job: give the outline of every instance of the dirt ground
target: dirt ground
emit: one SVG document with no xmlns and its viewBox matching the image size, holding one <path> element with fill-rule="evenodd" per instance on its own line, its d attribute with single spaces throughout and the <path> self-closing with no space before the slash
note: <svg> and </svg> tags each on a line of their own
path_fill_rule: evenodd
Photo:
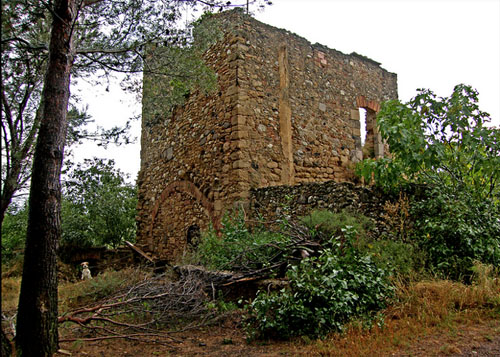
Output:
<svg viewBox="0 0 500 357">
<path fill-rule="evenodd" d="M 423 336 L 418 343 L 412 344 L 403 351 L 396 352 L 391 356 L 496 356 L 500 356 L 500 319 L 477 324 L 472 326 L 468 325 L 458 326 L 455 331 L 444 331 L 428 336 Z"/>
<path fill-rule="evenodd" d="M 89 342 L 74 342 L 61 344 L 61 348 L 70 352 L 74 356 L 242 356 L 270 356 L 357 356 L 344 346 L 336 346 L 335 342 L 329 342 L 305 341 L 301 339 L 290 341 L 275 341 L 271 342 L 255 341 L 247 344 L 244 333 L 236 321 L 228 321 L 222 326 L 211 326 L 198 330 L 179 333 L 172 336 L 177 340 L 169 346 L 130 341 L 116 340 Z M 494 319 L 471 325 L 455 325 L 454 330 L 444 329 L 430 335 L 415 337 L 411 343 L 407 344 L 394 341 L 393 346 L 386 346 L 383 352 L 374 350 L 368 355 L 376 356 L 500 356 L 500 319 Z"/>
</svg>

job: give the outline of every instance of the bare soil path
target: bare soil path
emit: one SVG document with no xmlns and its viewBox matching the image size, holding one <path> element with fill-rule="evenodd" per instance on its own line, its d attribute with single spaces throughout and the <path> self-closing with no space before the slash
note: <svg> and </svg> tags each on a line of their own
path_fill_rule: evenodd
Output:
<svg viewBox="0 0 500 357">
<path fill-rule="evenodd" d="M 247 344 L 244 333 L 236 320 L 227 321 L 221 326 L 209 326 L 199 330 L 180 333 L 175 337 L 182 342 L 167 346 L 129 341 L 115 340 L 92 342 L 78 342 L 62 344 L 61 348 L 70 351 L 73 356 L 206 356 L 237 356 L 241 357 L 268 356 L 359 356 L 361 352 L 350 351 L 347 344 L 326 340 L 321 342 L 298 339 L 291 341 L 274 341 L 270 342 L 256 341 Z M 478 356 L 500 356 L 500 318 L 474 323 L 455 324 L 449 328 L 444 328 L 429 335 L 419 336 L 413 336 L 411 342 L 393 341 L 386 345 L 379 351 L 363 352 L 363 356 Z"/>
</svg>

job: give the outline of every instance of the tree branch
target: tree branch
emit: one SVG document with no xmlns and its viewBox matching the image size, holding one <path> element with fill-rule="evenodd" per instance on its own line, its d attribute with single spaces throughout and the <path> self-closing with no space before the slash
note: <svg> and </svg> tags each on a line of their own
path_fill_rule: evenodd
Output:
<svg viewBox="0 0 500 357">
<path fill-rule="evenodd" d="M 82 6 L 85 7 L 93 5 L 101 2 L 105 0 L 85 0 L 82 2 Z"/>
<path fill-rule="evenodd" d="M 42 44 L 34 45 L 22 38 L 18 37 L 12 37 L 10 38 L 2 39 L 2 44 L 4 44 L 10 42 L 19 42 L 24 44 L 26 49 L 34 51 L 42 50 L 44 51 L 48 51 L 48 45 L 46 44 Z"/>
<path fill-rule="evenodd" d="M 76 50 L 76 54 L 88 55 L 89 54 L 117 54 L 126 53 L 131 51 L 135 49 L 135 48 L 146 44 L 147 43 L 142 43 L 135 46 L 113 49 L 78 49 Z M 91 59 L 91 58 L 87 56 L 87 58 Z"/>
<path fill-rule="evenodd" d="M 12 112 L 9 103 L 2 86 L 1 91 L 2 99 L 2 103 L 4 108 L 4 112 L 6 116 L 7 123 L 9 128 L 10 135 L 12 136 L 12 134 L 16 132 L 15 131 L 12 115 Z"/>
<path fill-rule="evenodd" d="M 93 58 L 89 56 L 85 53 L 82 53 L 83 56 L 87 58 L 91 61 L 97 63 L 101 66 L 108 70 L 117 72 L 122 73 L 139 73 L 143 71 L 141 70 L 132 70 L 120 69 L 109 65 L 104 62 L 97 59 Z"/>
</svg>

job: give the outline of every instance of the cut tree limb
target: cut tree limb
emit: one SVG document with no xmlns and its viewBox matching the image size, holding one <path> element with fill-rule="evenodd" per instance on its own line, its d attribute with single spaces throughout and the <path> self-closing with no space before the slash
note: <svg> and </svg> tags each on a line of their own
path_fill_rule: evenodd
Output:
<svg viewBox="0 0 500 357">
<path fill-rule="evenodd" d="M 126 245 L 136 253 L 140 255 L 141 257 L 145 259 L 149 262 L 153 264 L 155 264 L 155 263 L 147 254 L 130 242 L 129 241 L 125 241 Z"/>
</svg>

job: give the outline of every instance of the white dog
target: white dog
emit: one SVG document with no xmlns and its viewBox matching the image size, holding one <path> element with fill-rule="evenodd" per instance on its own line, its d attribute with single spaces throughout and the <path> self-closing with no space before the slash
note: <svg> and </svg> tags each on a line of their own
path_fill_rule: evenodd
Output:
<svg viewBox="0 0 500 357">
<path fill-rule="evenodd" d="M 82 262 L 84 263 L 81 263 L 82 269 L 81 279 L 84 280 L 92 279 L 91 273 L 89 268 L 88 265 L 90 263 L 86 262 Z"/>
</svg>

